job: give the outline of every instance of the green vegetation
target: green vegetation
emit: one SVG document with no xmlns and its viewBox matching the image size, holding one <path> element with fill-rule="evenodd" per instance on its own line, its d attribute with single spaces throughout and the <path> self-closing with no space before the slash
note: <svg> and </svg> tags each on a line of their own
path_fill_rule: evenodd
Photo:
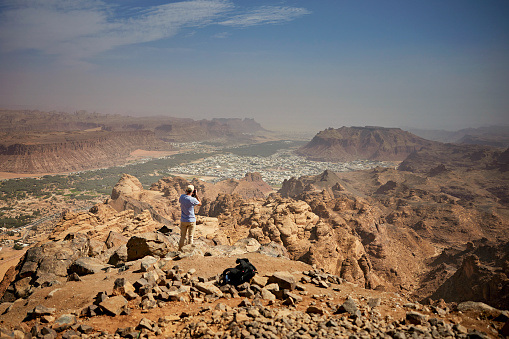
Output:
<svg viewBox="0 0 509 339">
<path fill-rule="evenodd" d="M 293 148 L 295 147 L 304 145 L 307 142 L 301 141 L 280 140 L 278 141 L 272 141 L 263 143 L 244 146 L 241 147 L 229 148 L 222 150 L 236 155 L 243 156 L 253 156 L 268 157 L 274 154 L 283 149 Z"/>
<path fill-rule="evenodd" d="M 21 215 L 14 217 L 0 218 L 0 227 L 10 228 L 14 228 L 23 226 L 29 223 L 36 218 L 36 216 L 28 215 Z"/>
</svg>

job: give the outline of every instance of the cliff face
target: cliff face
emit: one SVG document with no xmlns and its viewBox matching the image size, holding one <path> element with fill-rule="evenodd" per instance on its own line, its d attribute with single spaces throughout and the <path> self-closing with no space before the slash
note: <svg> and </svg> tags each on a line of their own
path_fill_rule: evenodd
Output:
<svg viewBox="0 0 509 339">
<path fill-rule="evenodd" d="M 426 146 L 436 143 L 421 138 L 397 128 L 369 127 L 342 127 L 338 129 L 330 128 L 320 132 L 306 145 L 299 150 L 298 153 L 312 160 L 327 161 L 377 160 L 396 161 L 404 160 L 409 154 Z"/>
<path fill-rule="evenodd" d="M 31 142 L 0 145 L 0 171 L 19 173 L 49 173 L 75 171 L 117 165 L 124 162 L 131 152 L 139 148 L 153 148 L 162 145 L 155 137 L 153 131 L 113 132 L 102 131 L 92 133 L 82 133 L 74 136 L 70 134 L 60 135 L 51 140 L 43 140 L 36 143 Z"/>
<path fill-rule="evenodd" d="M 55 131 L 80 131 L 92 129 L 100 129 L 108 131 L 137 131 L 144 130 L 154 132 L 157 138 L 166 141 L 175 142 L 198 141 L 220 138 L 235 139 L 249 139 L 248 134 L 265 130 L 253 119 L 245 119 L 227 118 L 207 120 L 197 120 L 162 116 L 158 117 L 137 117 L 91 113 L 83 111 L 73 113 L 30 111 L 20 111 L 0 110 L 0 132 L 19 132 L 42 131 L 48 132 Z"/>
</svg>

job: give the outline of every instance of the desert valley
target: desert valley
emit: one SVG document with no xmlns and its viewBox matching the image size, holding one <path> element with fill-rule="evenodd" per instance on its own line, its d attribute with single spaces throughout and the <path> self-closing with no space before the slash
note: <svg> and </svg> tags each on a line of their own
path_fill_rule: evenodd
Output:
<svg viewBox="0 0 509 339">
<path fill-rule="evenodd" d="M 509 127 L 480 128 L 451 132 L 393 128 L 335 126 L 308 134 L 284 133 L 268 130 L 252 119 L 222 119 L 200 120 L 164 117 L 135 117 L 82 112 L 73 113 L 0 110 L 0 242 L 0 338 L 125 338 L 158 337 L 181 338 L 414 338 L 493 338 L 509 336 Z M 197 188 L 203 203 L 198 209 L 195 242 L 178 251 L 180 210 L 178 199 L 190 182 Z M 219 283 L 223 270 L 235 266 L 237 258 L 248 258 L 258 271 L 252 280 L 236 287 Z"/>
</svg>

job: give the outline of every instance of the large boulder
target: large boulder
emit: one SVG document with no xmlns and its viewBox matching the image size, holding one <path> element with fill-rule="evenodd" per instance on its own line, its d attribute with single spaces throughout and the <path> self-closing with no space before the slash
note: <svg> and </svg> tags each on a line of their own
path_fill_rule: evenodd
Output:
<svg viewBox="0 0 509 339">
<path fill-rule="evenodd" d="M 128 261 L 133 261 L 144 257 L 148 255 L 154 256 L 163 257 L 171 250 L 170 245 L 168 241 L 164 235 L 158 233 L 152 232 L 148 232 L 130 238 L 127 244 L 127 255 Z"/>
<path fill-rule="evenodd" d="M 104 264 L 97 259 L 89 257 L 84 257 L 76 260 L 69 268 L 69 274 L 76 273 L 80 276 L 98 273 L 106 269 L 109 265 Z"/>
<path fill-rule="evenodd" d="M 111 194 L 111 199 L 117 199 L 121 194 L 130 195 L 143 191 L 143 187 L 139 180 L 135 177 L 131 175 L 127 174 L 123 174 L 121 178 L 118 182 L 114 187 Z"/>
</svg>

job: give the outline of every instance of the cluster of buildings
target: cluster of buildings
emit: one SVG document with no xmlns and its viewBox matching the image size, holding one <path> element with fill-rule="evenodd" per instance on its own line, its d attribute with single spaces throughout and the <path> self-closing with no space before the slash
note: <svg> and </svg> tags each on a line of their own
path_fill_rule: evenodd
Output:
<svg viewBox="0 0 509 339">
<path fill-rule="evenodd" d="M 335 172 L 340 172 L 367 169 L 379 166 L 387 167 L 392 165 L 392 163 L 377 161 L 364 160 L 339 163 L 311 161 L 301 157 L 293 155 L 290 151 L 282 151 L 268 157 L 248 156 L 240 156 L 228 153 L 211 156 L 195 162 L 168 168 L 169 174 L 178 175 L 193 175 L 198 176 L 215 177 L 210 181 L 215 182 L 229 178 L 241 179 L 249 172 L 259 172 L 265 182 L 272 186 L 280 185 L 284 179 L 288 179 L 292 177 L 299 177 L 307 175 L 316 175 L 328 170 Z"/>
</svg>

